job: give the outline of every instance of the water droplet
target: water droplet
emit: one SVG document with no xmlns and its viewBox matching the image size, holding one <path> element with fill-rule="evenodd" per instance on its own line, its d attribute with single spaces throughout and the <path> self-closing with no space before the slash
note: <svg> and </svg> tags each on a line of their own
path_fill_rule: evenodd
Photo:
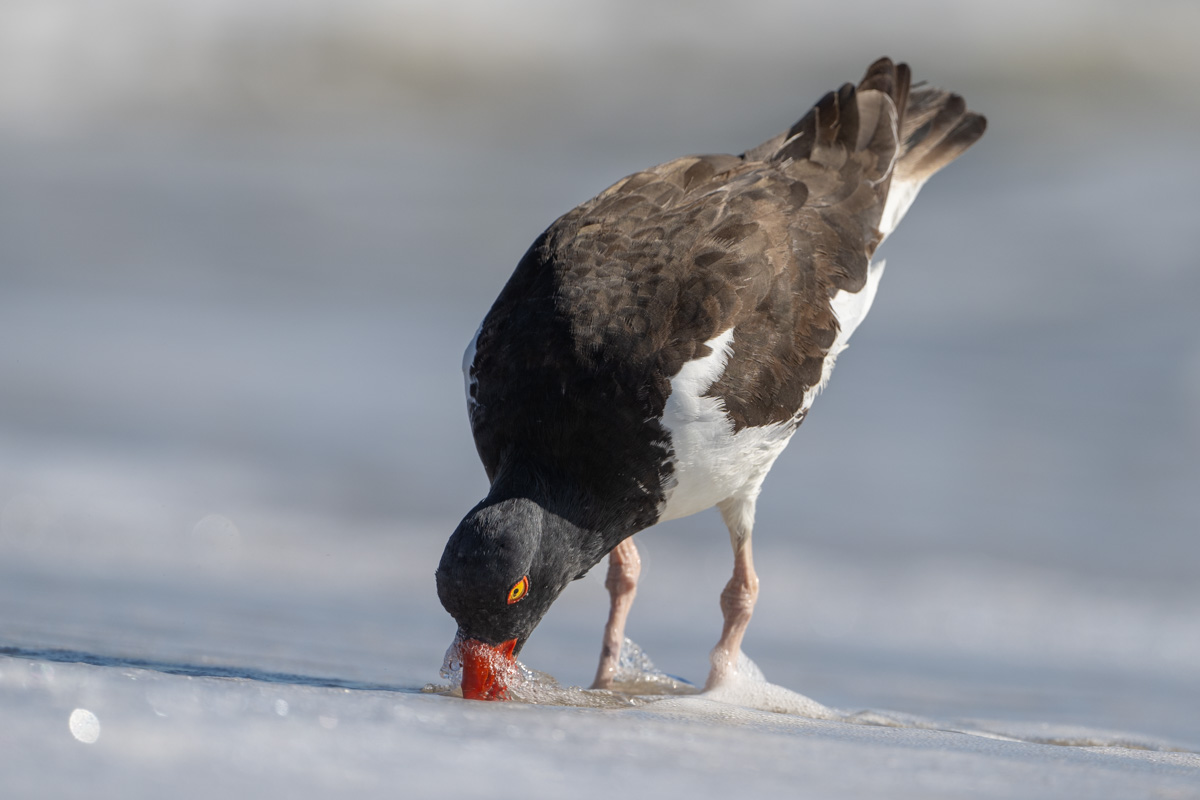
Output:
<svg viewBox="0 0 1200 800">
<path fill-rule="evenodd" d="M 94 713 L 86 709 L 78 708 L 71 712 L 68 723 L 70 732 L 78 741 L 88 744 L 94 743 L 98 740 L 101 730 L 100 722 Z"/>
<path fill-rule="evenodd" d="M 697 689 L 684 680 L 668 675 L 657 668 L 647 653 L 629 638 L 625 638 L 620 651 L 617 670 L 614 676 L 614 689 L 627 694 L 693 694 Z"/>
</svg>

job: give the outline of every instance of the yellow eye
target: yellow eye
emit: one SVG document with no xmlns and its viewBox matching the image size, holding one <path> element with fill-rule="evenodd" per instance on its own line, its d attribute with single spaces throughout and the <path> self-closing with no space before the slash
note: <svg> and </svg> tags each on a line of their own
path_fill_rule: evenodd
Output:
<svg viewBox="0 0 1200 800">
<path fill-rule="evenodd" d="M 513 585 L 508 594 L 507 601 L 508 604 L 513 604 L 524 598 L 528 591 L 529 587 L 529 580 L 527 576 L 523 576 L 517 583 Z"/>
</svg>

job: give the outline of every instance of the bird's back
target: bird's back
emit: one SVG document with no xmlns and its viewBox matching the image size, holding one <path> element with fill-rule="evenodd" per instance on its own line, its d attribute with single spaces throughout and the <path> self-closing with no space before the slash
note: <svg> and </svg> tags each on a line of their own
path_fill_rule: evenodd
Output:
<svg viewBox="0 0 1200 800">
<path fill-rule="evenodd" d="M 910 90 L 908 68 L 881 58 L 861 82 L 830 93 L 791 129 L 742 155 L 688 156 L 627 177 L 557 220 L 531 247 L 488 314 L 464 361 L 473 434 L 490 479 L 511 464 L 532 464 L 563 476 L 562 509 L 581 517 L 596 516 L 636 529 L 716 503 L 742 475 L 766 470 L 808 410 L 846 339 L 868 309 L 880 271 L 869 264 L 876 247 L 895 226 L 923 182 L 982 136 L 985 122 L 954 95 L 934 89 Z"/>
</svg>

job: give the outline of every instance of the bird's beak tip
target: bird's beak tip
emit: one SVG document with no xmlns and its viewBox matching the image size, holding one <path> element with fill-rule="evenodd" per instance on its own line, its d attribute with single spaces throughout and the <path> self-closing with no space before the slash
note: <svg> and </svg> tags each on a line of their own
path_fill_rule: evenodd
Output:
<svg viewBox="0 0 1200 800">
<path fill-rule="evenodd" d="M 508 700 L 508 680 L 515 671 L 515 651 L 517 639 L 508 640 L 497 645 L 489 645 L 475 639 L 466 638 L 459 642 L 459 649 L 462 662 L 462 690 L 464 698 L 479 700 Z"/>
</svg>

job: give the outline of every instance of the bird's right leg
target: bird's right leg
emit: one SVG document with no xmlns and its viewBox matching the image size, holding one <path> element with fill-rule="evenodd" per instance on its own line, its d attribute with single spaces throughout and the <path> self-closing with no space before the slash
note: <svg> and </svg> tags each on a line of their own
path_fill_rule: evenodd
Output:
<svg viewBox="0 0 1200 800">
<path fill-rule="evenodd" d="M 601 656 L 592 689 L 610 689 L 617 671 L 626 621 L 634 599 L 641 568 L 640 557 L 631 537 L 624 540 L 611 551 L 609 557 L 609 568 L 605 584 L 611 599 L 610 613 L 605 628 Z"/>
<path fill-rule="evenodd" d="M 711 669 L 705 688 L 710 690 L 735 674 L 745 631 L 751 618 L 758 594 L 759 581 L 753 565 L 751 538 L 756 502 L 756 497 L 730 499 L 717 505 L 729 530 L 734 551 L 734 573 L 721 595 L 720 603 L 724 619 L 722 635 L 711 655 Z"/>
</svg>

